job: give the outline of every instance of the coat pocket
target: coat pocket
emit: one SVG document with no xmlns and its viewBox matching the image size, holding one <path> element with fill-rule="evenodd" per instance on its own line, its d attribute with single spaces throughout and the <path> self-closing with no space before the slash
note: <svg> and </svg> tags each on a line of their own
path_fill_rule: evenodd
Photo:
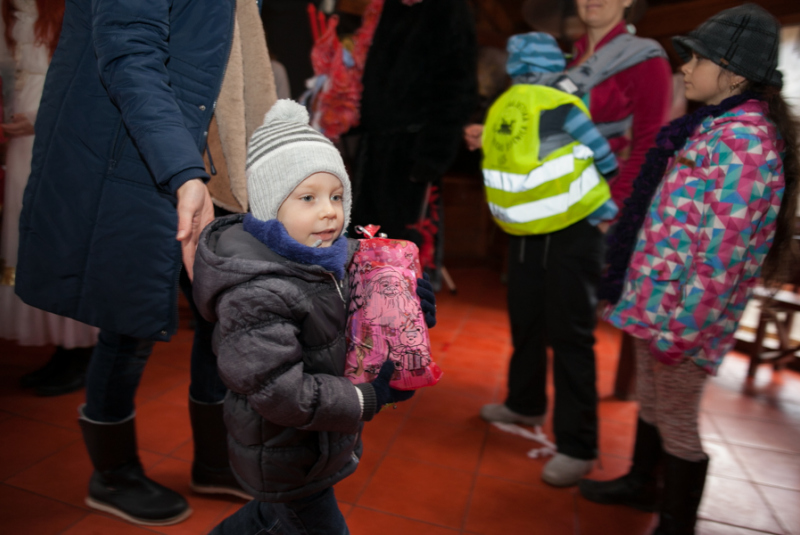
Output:
<svg viewBox="0 0 800 535">
<path fill-rule="evenodd" d="M 663 282 L 668 281 L 680 281 L 684 272 L 684 266 L 680 264 L 667 265 L 670 263 L 666 263 L 662 266 L 655 269 L 651 269 L 649 276 L 654 280 Z"/>
<path fill-rule="evenodd" d="M 320 434 L 320 450 L 326 452 L 325 458 L 325 464 L 319 464 L 308 476 L 317 479 L 325 479 L 341 471 L 346 465 L 352 461 L 355 452 L 358 439 L 358 434 L 354 434 L 331 432 L 324 432 Z"/>
<path fill-rule="evenodd" d="M 660 330 L 680 303 L 682 298 L 684 265 L 664 261 L 661 265 L 651 268 L 649 273 L 642 282 L 641 292 L 639 297 L 653 328 Z"/>
<path fill-rule="evenodd" d="M 682 295 L 685 265 L 673 262 L 667 262 L 662 258 L 639 252 L 632 260 L 627 276 L 628 281 L 620 301 L 626 303 L 625 308 L 630 320 L 634 320 L 643 327 L 656 331 L 660 330 L 681 301 Z"/>
</svg>

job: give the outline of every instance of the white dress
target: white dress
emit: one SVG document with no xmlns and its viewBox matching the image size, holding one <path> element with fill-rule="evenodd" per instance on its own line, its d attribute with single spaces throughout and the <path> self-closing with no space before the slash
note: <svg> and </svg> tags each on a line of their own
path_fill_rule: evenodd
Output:
<svg viewBox="0 0 800 535">
<path fill-rule="evenodd" d="M 0 337 L 17 341 L 21 346 L 58 344 L 68 349 L 76 347 L 89 347 L 96 344 L 98 329 L 67 318 L 42 311 L 24 304 L 14 292 L 14 283 L 19 235 L 18 224 L 24 189 L 30 173 L 34 135 L 11 138 L 7 144 L 5 190 L 2 213 L 2 229 L 0 239 Z M 15 113 L 24 113 L 34 123 L 42 92 L 45 76 L 49 63 L 49 51 L 47 46 L 35 43 L 34 28 L 37 12 L 35 0 L 2 0 L 12 1 L 17 9 L 12 35 L 15 43 L 14 59 L 16 63 L 15 80 L 4 79 L 3 85 L 14 83 L 14 101 L 5 104 Z"/>
</svg>

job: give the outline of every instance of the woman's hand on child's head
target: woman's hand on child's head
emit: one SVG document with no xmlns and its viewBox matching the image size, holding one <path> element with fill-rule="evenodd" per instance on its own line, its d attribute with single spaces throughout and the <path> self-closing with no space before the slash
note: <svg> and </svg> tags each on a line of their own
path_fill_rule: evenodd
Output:
<svg viewBox="0 0 800 535">
<path fill-rule="evenodd" d="M 432 286 L 429 281 L 429 277 L 427 273 L 424 273 L 422 278 L 417 279 L 417 285 L 416 292 L 419 297 L 426 324 L 429 329 L 436 325 L 436 301 Z"/>
<path fill-rule="evenodd" d="M 383 364 L 376 378 L 371 384 L 375 392 L 377 407 L 376 413 L 386 404 L 401 402 L 409 399 L 414 395 L 415 391 L 403 391 L 392 388 L 389 384 L 395 371 L 393 360 L 387 359 Z"/>
</svg>

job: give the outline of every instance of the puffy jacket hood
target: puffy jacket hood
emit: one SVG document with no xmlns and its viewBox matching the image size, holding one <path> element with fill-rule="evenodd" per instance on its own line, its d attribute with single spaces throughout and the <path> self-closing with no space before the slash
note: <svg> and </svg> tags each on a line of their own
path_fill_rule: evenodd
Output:
<svg viewBox="0 0 800 535">
<path fill-rule="evenodd" d="M 295 277 L 307 281 L 330 280 L 333 274 L 320 266 L 297 263 L 274 252 L 261 242 L 243 229 L 244 214 L 236 214 L 214 220 L 202 233 L 198 245 L 195 262 L 195 274 L 193 292 L 196 303 L 203 317 L 212 322 L 217 320 L 215 309 L 218 297 L 231 288 L 244 283 L 256 277 L 271 275 Z M 358 245 L 357 240 L 349 240 L 347 264 L 349 264 Z"/>
</svg>

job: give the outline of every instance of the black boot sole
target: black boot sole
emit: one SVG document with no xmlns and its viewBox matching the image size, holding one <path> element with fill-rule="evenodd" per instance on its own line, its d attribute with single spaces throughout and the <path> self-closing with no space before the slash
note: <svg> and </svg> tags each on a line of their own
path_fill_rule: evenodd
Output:
<svg viewBox="0 0 800 535">
<path fill-rule="evenodd" d="M 236 488 L 224 485 L 202 484 L 191 481 L 189 486 L 192 491 L 199 494 L 222 495 L 228 495 L 237 497 L 248 501 L 252 501 L 253 497 L 240 488 Z"/>
<path fill-rule="evenodd" d="M 169 518 L 158 520 L 140 518 L 129 515 L 120 509 L 110 504 L 96 500 L 89 495 L 85 500 L 86 505 L 94 509 L 114 515 L 127 521 L 133 524 L 148 526 L 164 526 L 176 524 L 188 518 L 194 511 L 189 507 L 179 514 Z"/>
<path fill-rule="evenodd" d="M 591 502 L 606 505 L 620 505 L 632 508 L 644 512 L 653 513 L 658 511 L 659 507 L 657 503 L 642 503 L 625 500 L 618 500 L 596 499 L 593 497 L 590 498 L 583 494 L 581 494 L 582 497 Z"/>
<path fill-rule="evenodd" d="M 591 484 L 606 483 L 585 480 L 579 483 L 579 493 L 585 499 L 594 503 L 605 505 L 621 505 L 645 512 L 651 513 L 659 511 L 659 504 L 654 496 L 651 501 L 635 500 L 630 498 L 631 492 L 625 494 L 617 493 L 603 492 L 596 489 L 588 488 Z M 653 494 L 646 492 L 640 492 L 639 494 Z"/>
</svg>

